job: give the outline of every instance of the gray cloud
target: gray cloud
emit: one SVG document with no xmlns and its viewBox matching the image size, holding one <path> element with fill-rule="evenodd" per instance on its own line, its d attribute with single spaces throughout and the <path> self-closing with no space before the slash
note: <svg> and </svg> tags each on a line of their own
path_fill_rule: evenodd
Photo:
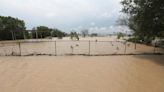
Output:
<svg viewBox="0 0 164 92">
<path fill-rule="evenodd" d="M 117 18 L 118 18 L 120 10 L 121 10 L 121 5 L 118 3 L 122 0 L 11 0 L 0 0 L 0 14 L 6 16 L 10 16 L 17 17 L 21 19 L 25 20 L 27 28 L 30 29 L 35 26 L 42 25 L 48 26 L 51 27 L 56 27 L 62 29 L 62 30 L 67 32 L 71 29 L 76 28 L 75 29 L 81 26 L 84 28 L 88 28 L 88 29 L 94 26 L 95 27 L 101 28 L 105 27 L 107 29 L 109 27 L 114 25 Z"/>
</svg>

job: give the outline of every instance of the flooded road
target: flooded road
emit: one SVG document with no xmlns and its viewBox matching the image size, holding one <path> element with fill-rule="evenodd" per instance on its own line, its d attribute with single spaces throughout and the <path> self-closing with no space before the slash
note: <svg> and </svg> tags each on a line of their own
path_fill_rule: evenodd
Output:
<svg viewBox="0 0 164 92">
<path fill-rule="evenodd" d="M 0 56 L 0 92 L 164 92 L 164 55 L 159 56 L 151 55 L 147 56 L 137 55 L 135 56 L 102 56 L 94 57 L 96 56 L 91 57 L 83 56 L 40 56 L 18 57 L 6 57 Z"/>
</svg>

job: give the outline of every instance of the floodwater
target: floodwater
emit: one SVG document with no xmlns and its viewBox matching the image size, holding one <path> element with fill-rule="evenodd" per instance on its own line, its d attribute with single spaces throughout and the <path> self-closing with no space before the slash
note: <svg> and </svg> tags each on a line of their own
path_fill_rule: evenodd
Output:
<svg viewBox="0 0 164 92">
<path fill-rule="evenodd" d="M 0 92 L 164 92 L 164 56 L 162 55 L 159 56 L 155 55 L 149 55 L 145 56 L 141 55 L 130 56 L 90 56 L 92 57 L 86 56 L 31 56 L 21 57 L 7 56 L 9 57 L 1 56 L 0 59 Z"/>
</svg>

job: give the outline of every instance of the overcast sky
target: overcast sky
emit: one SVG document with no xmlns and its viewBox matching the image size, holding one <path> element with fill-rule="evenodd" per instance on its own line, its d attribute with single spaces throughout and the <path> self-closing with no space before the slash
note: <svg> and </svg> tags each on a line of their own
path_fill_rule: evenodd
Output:
<svg viewBox="0 0 164 92">
<path fill-rule="evenodd" d="M 25 21 L 27 29 L 30 29 L 36 26 L 42 25 L 54 28 L 58 28 L 66 32 L 68 32 L 73 29 L 78 31 L 82 29 L 86 28 L 93 32 L 99 32 L 110 33 L 117 29 L 114 27 L 115 23 L 115 22 L 120 15 L 121 6 L 120 3 L 121 0 L 0 0 L 0 15 L 16 17 Z"/>
</svg>

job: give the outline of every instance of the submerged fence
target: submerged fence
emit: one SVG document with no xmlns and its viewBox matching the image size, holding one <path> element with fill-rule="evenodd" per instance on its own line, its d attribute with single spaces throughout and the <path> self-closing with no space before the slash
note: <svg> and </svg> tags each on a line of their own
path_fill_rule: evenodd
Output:
<svg viewBox="0 0 164 92">
<path fill-rule="evenodd" d="M 123 41 L 24 41 L 20 42 L 1 42 L 0 45 L 0 56 L 23 56 L 42 55 L 55 55 L 53 56 L 62 55 L 128 55 L 133 54 L 131 55 L 146 54 L 164 54 L 164 49 L 160 47 L 154 46 L 149 46 L 142 44 L 137 44 L 129 42 Z"/>
</svg>

